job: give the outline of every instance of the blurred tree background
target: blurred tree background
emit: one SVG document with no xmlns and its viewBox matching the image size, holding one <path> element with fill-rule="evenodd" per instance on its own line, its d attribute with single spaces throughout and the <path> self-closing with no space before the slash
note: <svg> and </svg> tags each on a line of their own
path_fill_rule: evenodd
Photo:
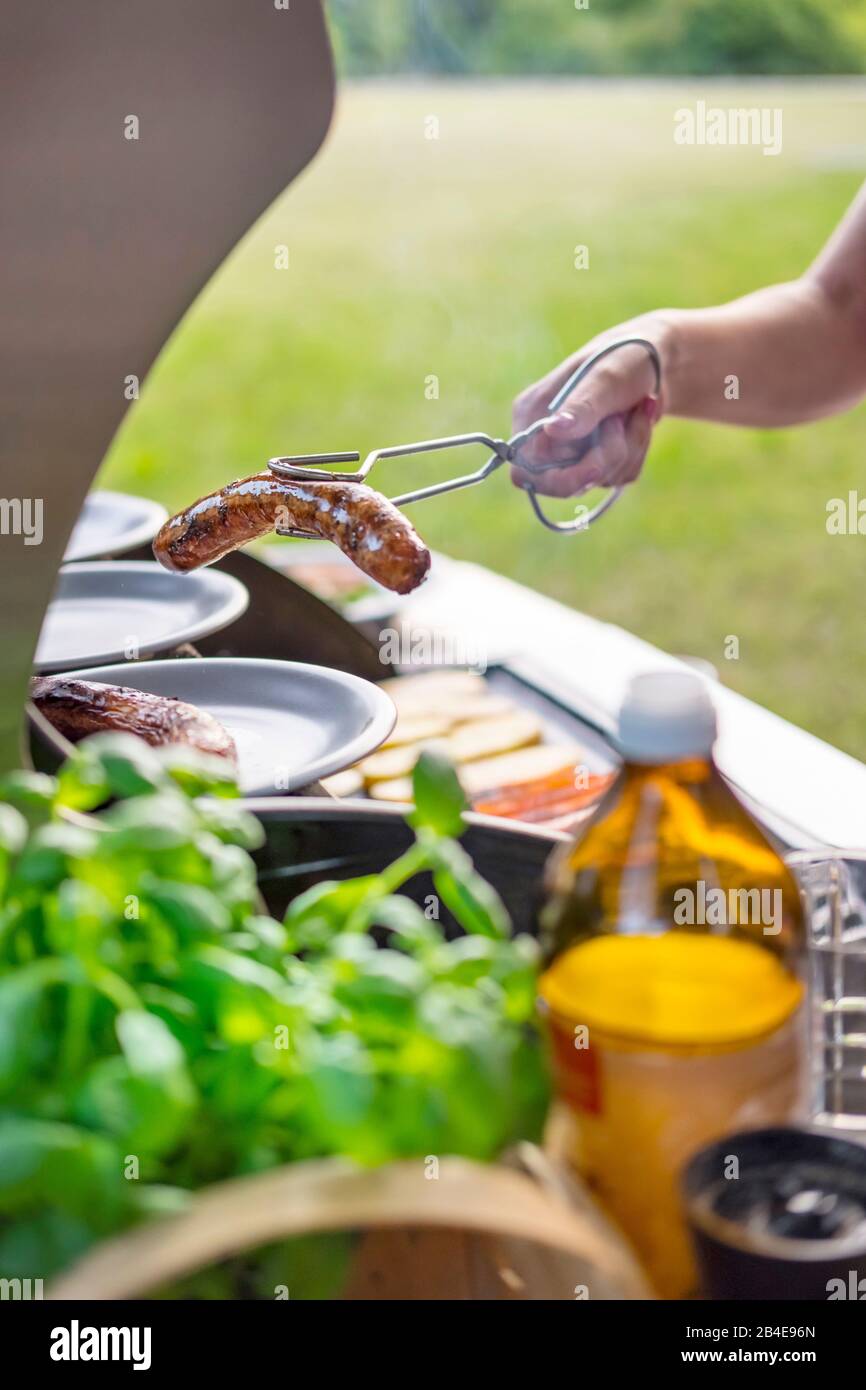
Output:
<svg viewBox="0 0 866 1390">
<path fill-rule="evenodd" d="M 512 396 L 590 337 L 645 310 L 715 304 L 804 271 L 866 178 L 866 81 L 844 75 L 866 71 L 866 0 L 589 0 L 589 11 L 555 0 L 326 0 L 341 72 L 334 124 L 322 153 L 239 244 L 167 345 L 107 459 L 100 485 L 154 496 L 174 510 L 229 479 L 255 471 L 273 454 L 359 448 L 483 428 L 508 431 Z M 413 516 L 430 546 L 455 558 L 480 563 L 675 653 L 698 655 L 718 665 L 725 683 L 866 760 L 866 721 L 856 692 L 866 688 L 866 647 L 856 595 L 863 591 L 863 537 L 828 535 L 826 502 L 862 488 L 866 401 L 840 416 L 791 430 L 733 430 L 678 419 L 661 423 L 641 482 L 586 540 L 557 542 L 532 520 L 524 497 L 502 476 L 483 487 L 427 503 Z M 756 147 L 680 147 L 671 136 L 676 109 L 697 101 L 784 109 L 784 146 L 776 159 Z M 437 456 L 380 479 L 388 492 L 466 470 L 467 458 Z M 577 269 L 575 248 L 591 246 L 591 268 Z M 278 268 L 274 248 L 291 247 L 291 267 Z M 739 659 L 725 659 L 729 634 L 739 636 Z"/>
<path fill-rule="evenodd" d="M 866 70 L 866 0 L 533 0 L 530 10 L 522 0 L 343 0 L 327 0 L 339 67 L 346 74 L 547 75 L 735 75 L 854 74 Z M 591 23 L 581 23 L 591 10 Z"/>
</svg>

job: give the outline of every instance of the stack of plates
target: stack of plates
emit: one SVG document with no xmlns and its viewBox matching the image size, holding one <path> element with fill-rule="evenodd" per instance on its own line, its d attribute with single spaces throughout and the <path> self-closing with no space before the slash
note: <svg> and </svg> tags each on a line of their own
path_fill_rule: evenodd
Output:
<svg viewBox="0 0 866 1390">
<path fill-rule="evenodd" d="M 184 700 L 216 718 L 233 738 L 238 752 L 239 785 L 245 795 L 267 796 L 300 789 L 342 769 L 373 752 L 392 730 L 397 714 L 389 696 L 373 684 L 343 672 L 301 663 L 227 658 L 152 659 L 225 628 L 246 613 L 250 600 L 245 584 L 221 570 L 205 568 L 186 575 L 173 574 L 152 561 L 92 560 L 64 564 L 40 634 L 34 665 L 38 673 L 58 673 Z M 91 494 L 68 548 L 67 558 L 118 552 L 148 542 L 166 517 L 164 510 L 143 500 L 106 492 Z"/>
</svg>

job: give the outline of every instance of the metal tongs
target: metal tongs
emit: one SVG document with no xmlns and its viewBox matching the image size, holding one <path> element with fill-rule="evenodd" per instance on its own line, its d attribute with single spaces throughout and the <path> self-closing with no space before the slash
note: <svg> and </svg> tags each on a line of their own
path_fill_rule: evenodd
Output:
<svg viewBox="0 0 866 1390">
<path fill-rule="evenodd" d="M 268 467 L 276 475 L 284 479 L 354 482 L 363 483 L 379 459 L 399 457 L 470 445 L 480 444 L 491 451 L 488 461 L 476 471 L 395 496 L 390 500 L 398 507 L 480 483 L 504 464 L 518 462 L 520 450 L 544 425 L 543 417 L 507 440 L 494 437 L 480 431 L 375 449 L 367 455 L 355 472 L 340 472 L 321 468 L 314 465 L 359 462 L 360 452 L 350 451 L 276 457 L 269 460 Z M 629 345 L 640 345 L 649 353 L 655 373 L 655 395 L 659 394 L 661 386 L 661 365 L 658 351 L 652 342 L 639 336 L 618 339 L 605 346 L 579 366 L 569 377 L 548 405 L 548 412 L 555 412 L 598 362 L 614 351 Z M 535 486 L 527 484 L 525 489 L 536 517 L 547 528 L 560 534 L 573 534 L 584 531 L 610 508 L 623 492 L 622 487 L 614 487 L 599 504 L 572 522 L 555 522 L 542 512 Z M 597 428 L 583 440 L 576 457 L 565 461 L 520 465 L 529 473 L 541 473 L 556 468 L 572 467 L 598 442 Z M 278 535 L 302 538 L 316 538 L 314 533 L 295 528 L 277 528 Z"/>
</svg>

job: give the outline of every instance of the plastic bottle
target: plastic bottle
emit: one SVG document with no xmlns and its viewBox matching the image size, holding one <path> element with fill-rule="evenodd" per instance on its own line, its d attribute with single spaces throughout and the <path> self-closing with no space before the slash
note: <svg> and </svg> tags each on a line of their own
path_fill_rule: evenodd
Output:
<svg viewBox="0 0 866 1390">
<path fill-rule="evenodd" d="M 722 777 L 711 758 L 717 718 L 705 683 L 691 673 L 665 672 L 637 677 L 628 691 L 620 716 L 621 773 L 574 844 L 553 860 L 549 899 L 541 923 L 546 955 L 540 994 L 551 1032 L 560 1101 L 560 1142 L 633 1243 L 660 1295 L 681 1298 L 693 1293 L 697 1282 L 677 1191 L 678 1172 L 692 1153 L 728 1131 L 783 1122 L 799 1113 L 804 1089 L 803 962 L 805 947 L 800 900 L 794 880 L 771 842 Z"/>
</svg>

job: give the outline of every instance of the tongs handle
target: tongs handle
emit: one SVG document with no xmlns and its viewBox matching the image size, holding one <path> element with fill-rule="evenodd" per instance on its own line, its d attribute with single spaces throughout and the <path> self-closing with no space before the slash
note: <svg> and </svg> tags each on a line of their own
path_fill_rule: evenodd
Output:
<svg viewBox="0 0 866 1390">
<path fill-rule="evenodd" d="M 655 394 L 659 395 L 661 387 L 661 361 L 657 348 L 650 340 L 635 336 L 619 339 L 606 345 L 575 369 L 548 405 L 548 414 L 557 411 L 574 389 L 603 358 L 622 347 L 636 345 L 645 348 L 650 355 L 655 375 Z M 557 522 L 546 516 L 541 507 L 536 488 L 531 484 L 526 484 L 525 489 L 535 514 L 545 527 L 560 534 L 572 534 L 584 531 L 610 508 L 622 494 L 623 488 L 619 486 L 613 488 L 605 498 L 592 509 L 571 522 Z M 513 453 L 543 428 L 543 420 L 539 420 L 510 441 Z M 540 465 L 533 471 L 543 472 L 552 469 L 572 466 L 573 461 Z M 592 441 L 596 431 L 586 438 Z"/>
</svg>

